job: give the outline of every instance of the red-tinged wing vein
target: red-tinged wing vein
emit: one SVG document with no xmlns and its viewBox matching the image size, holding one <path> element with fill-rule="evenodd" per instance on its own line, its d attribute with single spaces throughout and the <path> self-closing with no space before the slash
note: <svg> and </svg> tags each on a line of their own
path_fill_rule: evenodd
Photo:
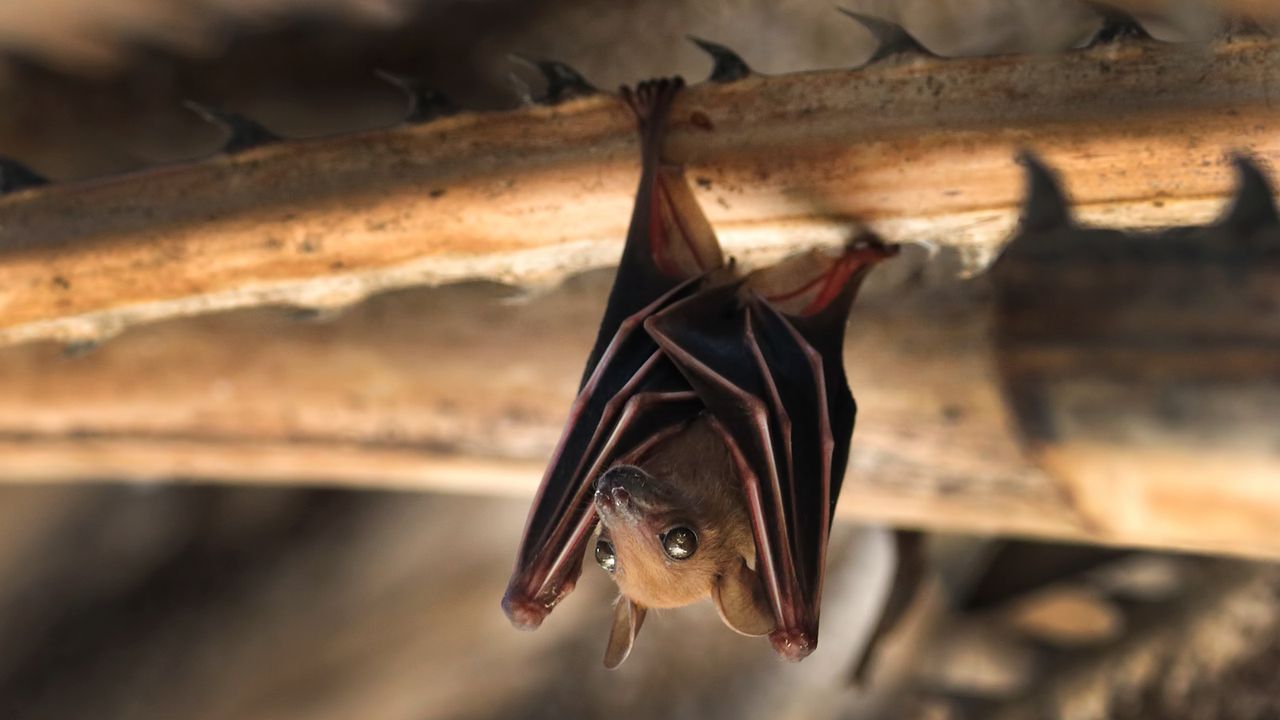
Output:
<svg viewBox="0 0 1280 720">
<path fill-rule="evenodd" d="M 646 392 L 636 394 L 629 399 L 611 434 L 588 473 L 588 477 L 598 477 L 621 456 L 635 454 L 640 448 L 652 447 L 654 436 L 665 436 L 667 429 L 678 427 L 701 410 L 702 404 L 697 395 L 691 390 L 664 392 Z"/>
<path fill-rule="evenodd" d="M 718 245 L 708 223 L 691 195 L 683 172 L 677 168 L 661 168 L 657 187 L 670 221 L 670 226 L 674 226 L 678 239 L 685 246 L 699 271 L 705 272 L 720 266 L 723 261 L 720 255 Z M 704 248 L 700 248 L 700 241 L 710 244 L 714 257 L 706 259 Z M 680 194 L 683 204 L 677 200 L 676 193 Z"/>
<path fill-rule="evenodd" d="M 764 508 L 760 482 L 734 436 L 719 420 L 713 417 L 712 424 L 729 449 L 744 489 L 757 547 L 757 571 L 765 582 L 765 588 L 778 623 L 785 623 L 787 619 L 784 615 L 784 589 L 780 582 L 781 577 L 776 559 L 775 544 L 769 525 L 766 521 L 767 512 Z"/>
<path fill-rule="evenodd" d="M 812 643 L 816 642 L 825 549 L 829 530 L 828 512 L 831 456 L 833 448 L 827 414 L 821 359 L 785 318 L 753 292 L 747 302 L 755 359 L 778 408 L 777 417 L 786 419 L 790 434 L 787 448 L 792 469 L 786 484 L 787 496 L 783 499 L 789 524 L 788 549 L 796 572 L 788 577 L 796 584 L 796 601 L 792 626 L 786 627 Z"/>
<path fill-rule="evenodd" d="M 764 581 L 780 627 L 787 629 L 789 637 L 805 637 L 805 648 L 812 648 L 811 598 L 793 554 L 797 538 L 804 529 L 797 526 L 795 483 L 790 471 L 789 448 L 794 434 L 781 390 L 774 385 L 764 351 L 756 346 L 746 308 L 740 303 L 737 284 L 702 291 L 654 316 L 645 326 L 666 354 L 675 363 L 712 413 L 735 459 L 751 513 L 757 543 L 759 571 Z"/>
<path fill-rule="evenodd" d="M 792 424 L 754 331 L 751 315 L 747 313 L 746 319 L 745 345 L 755 363 L 763 383 L 773 420 L 778 432 L 773 439 L 776 445 L 771 447 L 773 458 L 782 457 L 783 472 L 776 474 L 772 487 L 775 522 L 782 541 L 778 548 L 782 575 L 787 581 L 789 605 L 793 605 L 797 596 L 804 595 L 799 587 L 795 587 L 796 565 L 793 543 L 798 530 L 795 525 L 797 499 L 795 492 L 796 476 L 794 470 L 792 447 Z M 797 620 L 792 612 L 787 625 L 795 625 Z"/>
<path fill-rule="evenodd" d="M 817 526 L 817 533 L 797 533 L 792 536 L 799 544 L 793 551 L 805 558 L 805 595 L 815 622 L 819 614 L 824 573 L 827 541 L 829 537 L 832 501 L 832 464 L 835 446 L 830 420 L 826 373 L 822 356 L 780 312 L 757 297 L 751 309 L 760 316 L 760 325 L 769 329 L 762 337 L 775 348 L 788 347 L 791 357 L 784 365 L 797 373 L 792 379 L 774 378 L 773 383 L 784 382 L 790 396 L 786 406 L 804 413 L 803 449 L 809 456 L 793 460 L 795 465 L 811 468 L 816 477 L 806 479 L 798 469 L 793 486 L 793 517 L 808 516 Z M 820 491 L 815 495 L 809 493 L 807 504 L 800 496 L 798 489 L 814 486 Z"/>
</svg>

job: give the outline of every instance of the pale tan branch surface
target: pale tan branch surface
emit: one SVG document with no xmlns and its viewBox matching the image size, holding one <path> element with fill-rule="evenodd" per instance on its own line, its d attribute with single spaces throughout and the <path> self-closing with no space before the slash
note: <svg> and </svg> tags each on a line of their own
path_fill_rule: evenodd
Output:
<svg viewBox="0 0 1280 720">
<path fill-rule="evenodd" d="M 514 302 L 513 292 L 485 282 L 386 294 L 325 322 L 297 321 L 284 309 L 245 310 L 136 328 L 82 357 L 67 357 L 54 342 L 0 349 L 0 479 L 8 482 L 114 480 L 331 485 L 531 496 L 566 416 L 612 275 L 597 271 L 527 302 Z M 1115 523 L 1096 506 L 1083 515 L 1068 493 L 1025 461 L 1005 413 L 990 356 L 987 290 L 984 280 L 956 280 L 957 253 L 949 251 L 925 266 L 913 252 L 874 274 L 851 323 L 846 364 L 860 408 L 851 464 L 839 511 L 843 518 L 972 533 L 1001 533 L 1095 542 L 1280 556 L 1272 518 L 1280 517 L 1280 494 L 1254 498 L 1223 491 L 1213 510 L 1243 518 L 1238 524 L 1205 523 L 1192 511 L 1199 497 L 1160 497 L 1136 523 L 1132 514 L 1143 498 L 1127 496 Z"/>
<path fill-rule="evenodd" d="M 0 345 L 47 339 L 63 342 L 97 342 L 139 322 L 270 303 L 315 307 L 343 306 L 387 289 L 484 277 L 528 286 L 551 283 L 574 272 L 614 262 L 628 217 L 637 173 L 632 121 L 612 95 L 547 108 L 449 117 L 433 123 L 260 148 L 232 157 L 20 193 L 0 200 Z M 815 72 L 691 88 L 678 102 L 668 156 L 687 165 L 696 191 L 730 252 L 748 259 L 814 242 L 839 242 L 864 223 L 895 242 L 917 240 L 962 248 L 969 270 L 979 269 L 1010 233 L 1021 188 L 1013 154 L 1032 146 L 1063 171 L 1086 219 L 1127 227 L 1200 223 L 1217 213 L 1231 185 L 1224 153 L 1246 148 L 1268 163 L 1280 158 L 1274 90 L 1280 77 L 1278 41 L 1249 35 L 1206 47 L 1137 42 L 1041 57 L 1012 56 L 943 60 L 909 58 L 860 70 Z"/>
</svg>

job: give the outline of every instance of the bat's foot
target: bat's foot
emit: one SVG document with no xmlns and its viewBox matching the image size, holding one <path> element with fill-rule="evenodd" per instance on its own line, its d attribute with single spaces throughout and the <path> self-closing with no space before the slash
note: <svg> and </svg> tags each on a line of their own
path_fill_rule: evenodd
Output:
<svg viewBox="0 0 1280 720">
<path fill-rule="evenodd" d="M 668 78 L 661 78 L 642 82 L 633 89 L 623 86 L 619 91 L 622 98 L 635 115 L 643 138 L 646 142 L 653 142 L 661 137 L 661 131 L 673 99 L 684 86 L 684 81 L 680 76 Z"/>
<path fill-rule="evenodd" d="M 521 630 L 531 631 L 537 629 L 550 612 L 550 608 L 543 603 L 526 598 L 513 596 L 509 591 L 503 598 L 502 603 L 503 610 L 514 627 Z"/>
<path fill-rule="evenodd" d="M 862 266 L 871 265 L 898 255 L 901 249 L 899 245 L 887 243 L 872 233 L 863 233 L 847 244 L 845 254 L 851 260 Z"/>
<path fill-rule="evenodd" d="M 794 662 L 798 662 L 808 656 L 816 648 L 816 639 L 806 631 L 793 629 L 792 630 L 778 629 L 769 634 L 769 638 L 775 652 L 785 659 Z"/>
</svg>

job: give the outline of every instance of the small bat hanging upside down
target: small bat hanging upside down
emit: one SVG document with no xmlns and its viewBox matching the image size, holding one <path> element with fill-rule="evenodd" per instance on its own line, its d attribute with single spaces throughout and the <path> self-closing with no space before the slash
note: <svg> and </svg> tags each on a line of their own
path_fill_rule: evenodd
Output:
<svg viewBox="0 0 1280 720">
<path fill-rule="evenodd" d="M 786 659 L 801 660 L 816 647 L 825 553 L 833 511 L 847 463 L 855 413 L 842 362 L 843 333 L 855 294 L 870 268 L 897 250 L 865 235 L 836 253 L 809 252 L 739 278 L 722 251 L 680 168 L 662 163 L 660 152 L 670 106 L 683 82 L 678 79 L 651 81 L 621 92 L 639 122 L 643 171 L 626 243 L 598 336 L 565 429 L 532 506 L 514 571 L 502 607 L 516 627 L 534 629 L 574 587 L 597 521 L 602 525 L 593 556 L 621 588 L 604 664 L 614 668 L 627 657 L 648 608 L 679 607 L 710 597 L 727 626 L 746 635 L 769 635 L 774 649 Z"/>
</svg>

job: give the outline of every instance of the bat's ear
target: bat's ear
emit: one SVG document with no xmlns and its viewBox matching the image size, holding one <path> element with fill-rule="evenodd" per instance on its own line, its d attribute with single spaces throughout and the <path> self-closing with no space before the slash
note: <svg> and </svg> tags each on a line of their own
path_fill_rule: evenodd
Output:
<svg viewBox="0 0 1280 720">
<path fill-rule="evenodd" d="M 729 571 L 720 576 L 712 589 L 712 598 L 724 623 L 738 633 L 749 636 L 762 636 L 772 631 L 776 625 L 774 614 L 759 575 L 748 567 L 744 559 L 739 558 Z"/>
<path fill-rule="evenodd" d="M 615 669 L 628 657 L 645 617 L 646 609 L 623 595 L 615 605 L 613 622 L 604 658 L 604 664 L 607 669 Z"/>
</svg>

